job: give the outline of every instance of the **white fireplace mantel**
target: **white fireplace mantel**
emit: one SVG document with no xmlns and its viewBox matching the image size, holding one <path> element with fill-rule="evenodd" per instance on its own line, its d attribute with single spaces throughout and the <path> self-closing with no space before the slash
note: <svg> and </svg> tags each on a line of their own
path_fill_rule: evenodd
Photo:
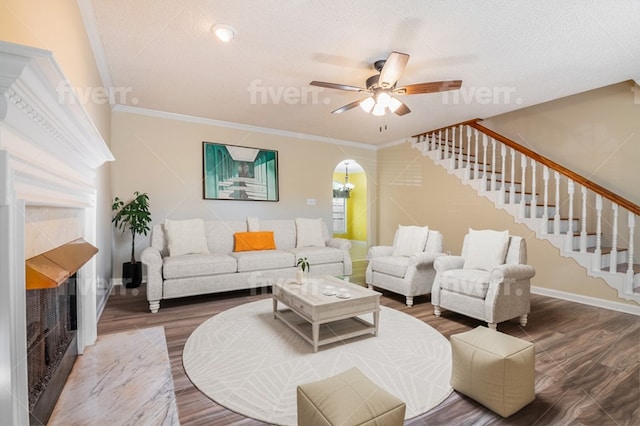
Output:
<svg viewBox="0 0 640 426">
<path fill-rule="evenodd" d="M 84 239 L 96 246 L 96 171 L 103 163 L 114 159 L 106 144 L 60 69 L 51 52 L 0 41 L 0 411 L 9 425 L 29 425 L 27 385 L 25 299 L 25 231 L 24 213 L 27 206 L 47 206 L 79 208 L 84 210 Z M 78 349 L 81 354 L 85 347 L 95 342 L 97 332 L 96 293 L 97 270 L 95 258 L 78 271 Z"/>
</svg>

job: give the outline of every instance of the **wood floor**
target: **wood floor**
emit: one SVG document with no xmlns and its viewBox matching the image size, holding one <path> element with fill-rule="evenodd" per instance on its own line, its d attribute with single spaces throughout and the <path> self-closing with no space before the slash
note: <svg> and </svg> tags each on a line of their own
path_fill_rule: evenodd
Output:
<svg viewBox="0 0 640 426">
<path fill-rule="evenodd" d="M 446 401 L 424 415 L 405 421 L 406 425 L 610 425 L 640 425 L 640 317 L 541 296 L 533 295 L 528 325 L 522 329 L 516 320 L 498 324 L 499 331 L 534 342 L 536 349 L 536 400 L 515 414 L 504 419 L 454 391 Z M 164 325 L 172 370 L 181 425 L 258 425 L 263 423 L 241 416 L 218 405 L 199 392 L 186 377 L 182 364 L 182 349 L 191 332 L 205 320 L 222 311 L 248 302 L 270 297 L 266 290 L 235 292 L 163 301 L 159 313 L 149 313 L 144 286 L 137 289 L 116 288 L 111 294 L 98 325 L 98 334 Z M 440 318 L 434 316 L 429 296 L 416 297 L 414 307 L 407 308 L 401 296 L 383 291 L 381 303 L 388 307 L 400 310 L 425 322 L 447 337 L 474 328 L 483 323 L 445 310 Z M 353 282 L 363 283 L 365 262 L 354 262 Z"/>
</svg>

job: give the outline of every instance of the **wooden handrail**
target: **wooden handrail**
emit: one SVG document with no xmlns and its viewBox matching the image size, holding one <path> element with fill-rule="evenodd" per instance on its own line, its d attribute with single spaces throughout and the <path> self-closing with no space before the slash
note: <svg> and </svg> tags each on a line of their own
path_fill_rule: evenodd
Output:
<svg viewBox="0 0 640 426">
<path fill-rule="evenodd" d="M 547 166 L 553 170 L 558 172 L 618 205 L 637 215 L 640 215 L 640 206 L 618 195 L 586 178 L 549 159 L 525 147 L 498 133 L 479 124 L 480 119 L 476 119 L 433 130 L 413 136 L 418 137 L 424 136 L 449 128 L 456 127 L 460 125 L 467 125 L 488 136 L 493 138 L 535 160 L 536 162 Z"/>
<path fill-rule="evenodd" d="M 418 134 L 411 136 L 414 138 L 418 138 L 443 130 L 450 128 L 455 127 L 462 125 L 471 125 L 474 123 L 476 123 L 482 119 L 478 118 L 474 118 L 474 119 L 462 122 L 447 126 L 437 129 L 431 130 Z"/>
<path fill-rule="evenodd" d="M 618 195 L 586 178 L 547 158 L 483 126 L 477 122 L 473 122 L 468 125 L 483 133 L 511 147 L 533 159 L 538 163 L 543 164 L 554 170 L 559 172 L 569 178 L 624 208 L 636 215 L 640 215 L 640 206 Z"/>
</svg>

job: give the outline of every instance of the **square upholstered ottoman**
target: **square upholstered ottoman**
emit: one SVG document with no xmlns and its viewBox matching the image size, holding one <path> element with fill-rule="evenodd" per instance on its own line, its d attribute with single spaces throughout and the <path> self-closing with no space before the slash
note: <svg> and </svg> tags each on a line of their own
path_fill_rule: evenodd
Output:
<svg viewBox="0 0 640 426">
<path fill-rule="evenodd" d="M 452 370 L 451 385 L 455 390 L 468 396 L 504 417 L 510 416 L 535 399 L 535 351 L 533 343 L 480 326 L 473 330 L 451 336 L 452 362 Z"/>
<path fill-rule="evenodd" d="M 406 407 L 405 403 L 379 387 L 367 377 L 358 368 L 352 368 L 340 374 L 318 381 L 297 386 L 297 416 L 298 425 L 303 426 L 371 425 L 382 426 L 403 425 Z"/>
</svg>

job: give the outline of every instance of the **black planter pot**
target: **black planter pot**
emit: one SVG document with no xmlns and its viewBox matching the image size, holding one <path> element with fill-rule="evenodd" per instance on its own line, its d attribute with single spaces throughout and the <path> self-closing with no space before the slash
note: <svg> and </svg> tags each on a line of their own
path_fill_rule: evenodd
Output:
<svg viewBox="0 0 640 426">
<path fill-rule="evenodd" d="M 139 287 L 142 281 L 142 262 L 137 262 L 134 264 L 130 262 L 126 262 L 122 264 L 122 269 L 123 285 L 127 288 L 135 288 Z"/>
</svg>

